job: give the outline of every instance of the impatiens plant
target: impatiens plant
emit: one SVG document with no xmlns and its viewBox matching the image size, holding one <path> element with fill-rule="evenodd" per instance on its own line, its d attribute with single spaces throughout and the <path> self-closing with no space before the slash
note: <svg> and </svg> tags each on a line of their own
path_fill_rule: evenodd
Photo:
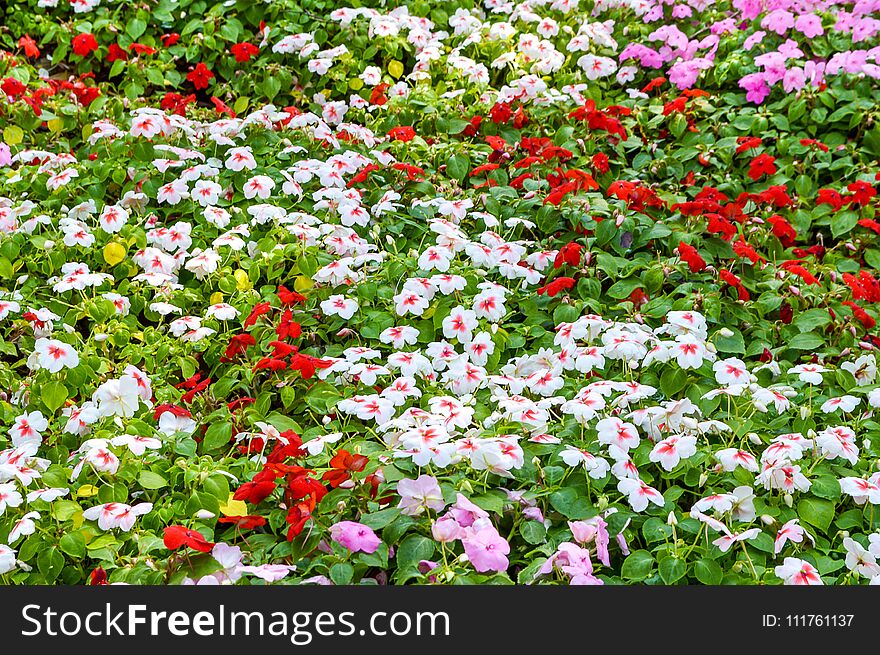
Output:
<svg viewBox="0 0 880 655">
<path fill-rule="evenodd" d="M 349 8 L 324 0 L 215 3 L 9 0 L 0 41 L 0 580 L 8 584 L 880 584 L 880 383 L 877 366 L 880 266 L 877 2 L 547 0 L 359 3 Z"/>
</svg>

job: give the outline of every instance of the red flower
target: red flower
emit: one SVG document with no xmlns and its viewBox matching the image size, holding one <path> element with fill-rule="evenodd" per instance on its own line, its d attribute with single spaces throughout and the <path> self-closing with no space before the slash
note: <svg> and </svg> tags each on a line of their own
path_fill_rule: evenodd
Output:
<svg viewBox="0 0 880 655">
<path fill-rule="evenodd" d="M 249 61 L 254 56 L 258 54 L 260 48 L 250 43 L 244 42 L 233 45 L 230 49 L 231 54 L 233 54 L 237 62 L 242 63 Z"/>
<path fill-rule="evenodd" d="M 416 135 L 415 130 L 410 126 L 397 126 L 388 131 L 388 135 L 391 139 L 403 142 L 408 142 L 414 139 Z"/>
<path fill-rule="evenodd" d="M 194 93 L 186 96 L 172 92 L 167 92 L 161 101 L 160 106 L 165 110 L 170 110 L 177 115 L 185 116 L 187 106 L 195 102 L 196 98 Z"/>
<path fill-rule="evenodd" d="M 166 547 L 171 550 L 176 550 L 184 546 L 186 546 L 198 551 L 206 553 L 212 550 L 214 543 L 207 541 L 204 536 L 194 530 L 179 525 L 177 526 L 169 526 L 164 529 L 164 535 L 163 540 Z"/>
<path fill-rule="evenodd" d="M 365 455 L 353 455 L 347 450 L 341 449 L 337 453 L 330 461 L 331 470 L 326 472 L 322 475 L 322 479 L 330 484 L 331 487 L 336 488 L 346 481 L 350 480 L 353 472 L 358 472 L 363 471 L 369 460 Z"/>
<path fill-rule="evenodd" d="M 853 194 L 847 197 L 850 203 L 862 206 L 869 204 L 870 200 L 877 195 L 877 191 L 867 182 L 861 180 L 847 184 L 847 189 Z"/>
<path fill-rule="evenodd" d="M 835 190 L 826 188 L 818 191 L 816 202 L 817 205 L 826 204 L 830 205 L 834 211 L 838 211 L 843 206 L 843 199 L 840 194 L 840 193 Z"/>
<path fill-rule="evenodd" d="M 71 44 L 73 52 L 78 56 L 85 57 L 98 50 L 98 44 L 94 36 L 88 32 L 84 34 L 79 34 L 73 38 Z"/>
<path fill-rule="evenodd" d="M 572 288 L 576 281 L 570 277 L 560 277 L 546 285 L 537 289 L 537 293 L 541 295 L 545 294 L 552 298 L 562 291 Z"/>
<path fill-rule="evenodd" d="M 214 75 L 205 65 L 206 64 L 199 62 L 191 72 L 187 74 L 186 79 L 192 83 L 194 87 L 198 90 L 207 88 Z"/>
<path fill-rule="evenodd" d="M 605 173 L 609 171 L 609 158 L 605 154 L 600 152 L 593 155 L 591 162 L 594 169 L 599 173 Z"/>
<path fill-rule="evenodd" d="M 372 91 L 370 97 L 370 104 L 381 106 L 387 103 L 388 99 L 384 92 L 391 86 L 387 83 L 381 81 Z"/>
<path fill-rule="evenodd" d="M 781 216 L 773 214 L 768 220 L 772 227 L 772 232 L 779 240 L 784 247 L 790 247 L 795 242 L 797 235 L 793 227 L 786 219 Z"/>
<path fill-rule="evenodd" d="M 291 541 L 303 531 L 305 523 L 311 518 L 311 514 L 307 506 L 303 504 L 297 504 L 289 509 L 286 517 L 286 521 L 289 525 L 287 536 L 288 541 Z"/>
<path fill-rule="evenodd" d="M 282 285 L 279 285 L 277 289 L 277 294 L 281 303 L 286 306 L 291 306 L 297 304 L 304 304 L 307 298 L 303 295 L 294 291 L 291 291 Z"/>
<path fill-rule="evenodd" d="M 576 267 L 580 264 L 582 246 L 574 242 L 569 242 L 560 249 L 557 254 L 554 261 L 554 268 L 558 269 L 564 264 L 568 264 L 569 266 Z"/>
<path fill-rule="evenodd" d="M 127 60 L 127 53 L 116 43 L 112 43 L 108 48 L 108 53 L 106 57 L 106 61 L 112 63 L 118 60 Z"/>
<path fill-rule="evenodd" d="M 245 353 L 248 347 L 256 344 L 255 338 L 249 334 L 244 333 L 242 334 L 232 336 L 224 354 L 225 360 L 228 361 L 240 354 Z"/>
<path fill-rule="evenodd" d="M 505 124 L 509 122 L 513 114 L 510 106 L 506 103 L 501 102 L 495 104 L 490 111 L 490 119 L 496 124 Z"/>
<path fill-rule="evenodd" d="M 292 320 L 292 311 L 288 309 L 283 312 L 281 320 L 276 329 L 276 333 L 279 339 L 287 339 L 285 338 L 297 339 L 301 334 L 301 327 L 299 323 Z"/>
<path fill-rule="evenodd" d="M 785 301 L 780 307 L 779 311 L 780 319 L 782 323 L 787 325 L 791 323 L 793 319 L 793 311 L 790 305 Z"/>
<path fill-rule="evenodd" d="M 741 280 L 735 275 L 726 269 L 722 269 L 719 273 L 719 276 L 722 281 L 735 288 L 738 294 L 739 300 L 747 301 L 751 298 L 748 292 L 742 284 Z"/>
<path fill-rule="evenodd" d="M 696 248 L 682 241 L 680 241 L 678 248 L 682 261 L 686 262 L 693 273 L 699 272 L 705 269 L 706 263 L 699 253 Z"/>
<path fill-rule="evenodd" d="M 271 306 L 269 302 L 262 302 L 256 304 L 244 322 L 244 327 L 249 327 L 255 325 L 259 317 L 267 313 L 271 310 Z"/>
<path fill-rule="evenodd" d="M 325 369 L 331 366 L 333 362 L 324 360 L 309 355 L 297 353 L 292 356 L 289 366 L 291 370 L 299 370 L 303 379 L 309 380 L 314 374 L 317 368 Z"/>
<path fill-rule="evenodd" d="M 102 567 L 98 567 L 90 573 L 89 578 L 88 585 L 93 586 L 101 586 L 108 585 L 108 578 L 106 572 Z"/>
<path fill-rule="evenodd" d="M 40 53 L 35 41 L 27 34 L 26 34 L 20 38 L 17 45 L 22 48 L 26 57 L 31 58 L 35 58 L 39 57 Z"/>
<path fill-rule="evenodd" d="M 235 491 L 233 498 L 236 500 L 243 500 L 255 505 L 259 504 L 275 490 L 278 484 L 272 480 L 259 480 L 255 479 L 245 483 Z"/>
<path fill-rule="evenodd" d="M 764 175 L 772 176 L 776 171 L 775 158 L 766 154 L 761 154 L 751 160 L 748 172 L 749 177 L 755 182 Z"/>
<path fill-rule="evenodd" d="M 742 136 L 737 138 L 738 145 L 735 152 L 737 154 L 741 154 L 747 150 L 760 147 L 762 144 L 762 139 L 757 137 Z"/>
<path fill-rule="evenodd" d="M 264 517 L 256 515 L 250 515 L 248 516 L 228 516 L 219 518 L 217 523 L 228 524 L 234 524 L 238 529 L 243 530 L 251 529 L 265 525 L 267 521 Z"/>
<path fill-rule="evenodd" d="M 178 33 L 173 33 L 167 34 L 161 36 L 160 38 L 164 47 L 168 48 L 174 45 L 179 41 L 181 37 Z"/>
<path fill-rule="evenodd" d="M 157 49 L 153 47 L 143 44 L 137 43 L 132 43 L 128 48 L 129 51 L 134 51 L 136 54 L 144 56 L 145 55 L 152 55 L 156 53 Z"/>
<path fill-rule="evenodd" d="M 216 112 L 221 116 L 224 114 L 229 115 L 233 120 L 236 116 L 236 114 L 228 105 L 218 98 L 212 95 L 210 99 L 213 104 L 214 104 Z"/>
<path fill-rule="evenodd" d="M 21 81 L 11 77 L 7 77 L 3 81 L 0 87 L 5 94 L 14 98 L 26 92 L 27 88 Z"/>
<path fill-rule="evenodd" d="M 871 330 L 876 324 L 876 320 L 872 317 L 863 309 L 855 303 L 851 301 L 845 301 L 841 304 L 848 306 L 852 309 L 853 315 L 866 329 Z"/>
<path fill-rule="evenodd" d="M 737 241 L 733 243 L 732 247 L 735 254 L 742 258 L 746 258 L 750 260 L 753 265 L 760 261 L 764 261 L 764 258 L 757 253 L 752 246 L 747 243 L 741 236 Z"/>
</svg>

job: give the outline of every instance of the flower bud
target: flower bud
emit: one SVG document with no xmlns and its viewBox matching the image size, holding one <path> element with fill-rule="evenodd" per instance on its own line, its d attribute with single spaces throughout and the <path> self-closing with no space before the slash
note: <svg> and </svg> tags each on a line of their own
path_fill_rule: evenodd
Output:
<svg viewBox="0 0 880 655">
<path fill-rule="evenodd" d="M 677 526 L 678 522 L 676 517 L 674 511 L 670 511 L 667 518 L 667 525 L 673 526 Z"/>
<path fill-rule="evenodd" d="M 769 526 L 773 525 L 776 521 L 775 520 L 772 516 L 765 514 L 760 516 L 760 520 L 766 525 Z"/>
<path fill-rule="evenodd" d="M 783 499 L 785 503 L 789 508 L 793 507 L 793 498 L 791 494 L 790 493 L 786 493 L 783 498 Z"/>
</svg>

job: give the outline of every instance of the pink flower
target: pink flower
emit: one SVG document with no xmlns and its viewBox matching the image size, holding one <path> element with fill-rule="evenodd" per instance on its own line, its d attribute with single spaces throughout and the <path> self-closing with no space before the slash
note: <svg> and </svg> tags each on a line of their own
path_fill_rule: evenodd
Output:
<svg viewBox="0 0 880 655">
<path fill-rule="evenodd" d="M 0 166 L 8 166 L 12 164 L 11 150 L 8 145 L 4 143 L 0 143 Z"/>
<path fill-rule="evenodd" d="M 767 14 L 761 22 L 761 27 L 775 32 L 781 36 L 788 30 L 795 26 L 794 15 L 785 10 L 777 9 Z"/>
<path fill-rule="evenodd" d="M 575 540 L 580 544 L 585 544 L 595 541 L 597 558 L 606 566 L 610 566 L 610 559 L 608 548 L 610 540 L 607 528 L 607 524 L 601 517 L 597 516 L 584 521 L 569 521 L 568 525 L 572 533 Z"/>
<path fill-rule="evenodd" d="M 373 553 L 380 546 L 381 541 L 372 529 L 362 524 L 351 521 L 342 521 L 330 527 L 330 533 L 333 540 L 349 550 L 353 552 L 358 552 Z"/>
<path fill-rule="evenodd" d="M 820 18 L 814 14 L 803 14 L 798 16 L 794 24 L 795 29 L 803 34 L 808 38 L 814 38 L 823 34 L 824 32 Z"/>
<path fill-rule="evenodd" d="M 765 31 L 756 31 L 748 37 L 746 39 L 744 42 L 743 47 L 747 51 L 752 49 L 756 45 L 761 43 L 766 35 Z"/>
<path fill-rule="evenodd" d="M 468 559 L 479 573 L 491 571 L 503 572 L 507 570 L 509 562 L 506 556 L 510 551 L 509 543 L 500 536 L 495 528 L 487 527 L 475 532 L 463 539 L 463 545 Z"/>
<path fill-rule="evenodd" d="M 426 475 L 422 475 L 415 479 L 403 479 L 398 482 L 397 492 L 402 497 L 398 506 L 402 514 L 413 516 L 420 515 L 426 508 L 439 512 L 447 506 L 436 478 Z"/>
<path fill-rule="evenodd" d="M 488 513 L 473 503 L 460 493 L 457 496 L 456 503 L 450 508 L 449 513 L 456 522 L 463 528 L 472 526 L 477 520 L 488 518 Z"/>
<path fill-rule="evenodd" d="M 758 104 L 762 103 L 770 93 L 770 88 L 765 82 L 763 73 L 752 73 L 741 78 L 739 82 L 739 86 L 746 91 L 746 99 L 751 102 Z"/>
</svg>

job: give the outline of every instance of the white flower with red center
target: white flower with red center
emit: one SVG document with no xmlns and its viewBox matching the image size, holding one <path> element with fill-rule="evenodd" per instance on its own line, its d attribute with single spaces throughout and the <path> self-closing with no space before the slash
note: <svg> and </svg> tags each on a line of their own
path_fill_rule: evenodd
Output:
<svg viewBox="0 0 880 655">
<path fill-rule="evenodd" d="M 838 411 L 846 413 L 853 412 L 860 402 L 860 399 L 854 396 L 849 395 L 845 395 L 835 398 L 831 398 L 823 403 L 821 407 L 821 411 L 826 414 L 836 412 Z"/>
<path fill-rule="evenodd" d="M 733 385 L 742 385 L 747 384 L 750 380 L 750 376 L 745 364 L 740 359 L 731 357 L 714 363 L 713 370 L 715 373 L 715 378 L 718 384 Z"/>
<path fill-rule="evenodd" d="M 430 246 L 423 251 L 418 260 L 418 265 L 420 270 L 427 271 L 436 270 L 442 272 L 448 272 L 453 255 L 451 250 L 435 246 Z"/>
<path fill-rule="evenodd" d="M 801 364 L 788 369 L 788 374 L 797 374 L 799 379 L 805 383 L 816 385 L 822 384 L 822 373 L 827 372 L 828 369 L 818 364 Z"/>
<path fill-rule="evenodd" d="M 671 471 L 679 464 L 682 459 L 686 459 L 696 454 L 696 437 L 685 435 L 673 435 L 657 443 L 649 455 L 650 461 L 658 463 L 667 471 Z"/>
<path fill-rule="evenodd" d="M 77 169 L 69 168 L 52 175 L 47 180 L 46 185 L 48 190 L 55 191 L 67 185 L 74 179 L 80 177 Z"/>
<path fill-rule="evenodd" d="M 732 494 L 713 494 L 700 499 L 692 506 L 692 510 L 700 512 L 705 512 L 711 509 L 721 514 L 731 511 L 736 500 L 736 496 Z"/>
<path fill-rule="evenodd" d="M 787 557 L 782 565 L 775 567 L 774 572 L 777 577 L 783 580 L 785 585 L 824 585 L 816 568 L 810 563 L 798 558 Z"/>
<path fill-rule="evenodd" d="M 14 524 L 8 535 L 7 543 L 11 545 L 17 541 L 22 537 L 28 536 L 34 533 L 36 529 L 35 519 L 41 518 L 40 512 L 32 511 L 26 514 Z"/>
<path fill-rule="evenodd" d="M 734 448 L 729 448 L 716 451 L 715 456 L 720 463 L 722 471 L 731 472 L 739 466 L 750 472 L 758 472 L 759 468 L 758 462 L 754 456 L 746 451 Z"/>
<path fill-rule="evenodd" d="M 705 345 L 701 340 L 689 335 L 681 335 L 676 338 L 676 342 L 670 347 L 679 366 L 683 369 L 696 369 L 700 367 L 705 359 L 710 359 L 710 354 Z"/>
<path fill-rule="evenodd" d="M 636 512 L 643 512 L 651 502 L 660 507 L 664 507 L 665 501 L 660 492 L 639 479 L 628 478 L 620 479 L 617 485 L 618 491 L 627 496 L 632 509 Z"/>
<path fill-rule="evenodd" d="M 40 411 L 36 411 L 19 415 L 14 419 L 12 427 L 9 430 L 13 446 L 17 447 L 30 442 L 40 443 L 42 440 L 42 432 L 48 428 L 48 421 Z"/>
<path fill-rule="evenodd" d="M 238 172 L 244 169 L 253 170 L 256 166 L 256 161 L 250 148 L 246 146 L 232 148 L 226 152 L 227 157 L 224 164 L 227 169 L 236 172 Z"/>
<path fill-rule="evenodd" d="M 451 310 L 450 314 L 443 319 L 442 323 L 443 335 L 448 339 L 457 339 L 461 343 L 467 343 L 471 342 L 473 330 L 478 326 L 479 322 L 474 311 L 465 309 L 461 306 L 457 306 Z"/>
<path fill-rule="evenodd" d="M 637 428 L 633 425 L 615 417 L 611 417 L 600 420 L 596 425 L 597 437 L 600 443 L 608 445 L 614 445 L 625 451 L 639 447 L 640 439 Z"/>
<path fill-rule="evenodd" d="M 737 543 L 753 539 L 757 537 L 761 532 L 759 528 L 753 528 L 740 533 L 731 533 L 725 534 L 713 541 L 713 545 L 717 546 L 722 553 L 726 553 L 729 549 Z"/>
<path fill-rule="evenodd" d="M 494 323 L 499 321 L 503 318 L 507 311 L 504 305 L 504 295 L 492 290 L 486 290 L 474 297 L 472 307 L 478 318 L 484 318 Z"/>
<path fill-rule="evenodd" d="M 243 192 L 246 199 L 251 199 L 258 197 L 261 199 L 266 199 L 270 197 L 271 193 L 275 186 L 275 182 L 269 177 L 265 175 L 256 175 L 247 180 L 244 185 Z"/>
<path fill-rule="evenodd" d="M 799 519 L 795 518 L 790 520 L 780 527 L 774 540 L 774 554 L 778 555 L 782 550 L 788 541 L 795 543 L 802 543 L 805 536 L 812 542 L 815 543 L 814 539 L 799 523 Z"/>
<path fill-rule="evenodd" d="M 831 460 L 839 457 L 848 461 L 853 465 L 857 464 L 859 456 L 859 449 L 855 442 L 856 435 L 852 429 L 845 426 L 839 426 L 825 429 L 819 432 L 815 438 L 816 444 L 823 456 L 827 459 Z"/>
<path fill-rule="evenodd" d="M 122 227 L 128 222 L 129 214 L 125 209 L 118 205 L 106 205 L 98 219 L 100 228 L 107 233 L 114 233 L 119 232 Z"/>
<path fill-rule="evenodd" d="M 419 331 L 411 326 L 406 325 L 402 326 L 395 326 L 387 328 L 378 336 L 381 343 L 389 344 L 398 349 L 402 348 L 406 345 L 414 345 L 418 342 Z"/>
<path fill-rule="evenodd" d="M 845 563 L 848 569 L 863 577 L 874 579 L 880 577 L 880 565 L 877 561 L 877 553 L 873 552 L 873 549 L 867 549 L 857 541 L 851 537 L 848 536 L 843 539 L 843 545 L 847 552 L 845 559 Z M 872 547 L 877 543 L 876 539 L 872 539 Z M 876 537 L 876 534 L 870 537 Z"/>
<path fill-rule="evenodd" d="M 122 503 L 111 502 L 86 509 L 83 513 L 83 517 L 88 520 L 97 521 L 98 527 L 102 530 L 108 530 L 118 528 L 125 532 L 130 531 L 137 517 L 145 514 L 151 511 L 153 507 L 152 503 L 143 503 L 133 506 Z"/>
<path fill-rule="evenodd" d="M 79 365 L 79 356 L 75 349 L 70 345 L 59 340 L 44 338 L 39 338 L 35 343 L 34 350 L 37 355 L 37 360 L 40 368 L 47 370 L 52 373 L 56 373 L 62 370 L 62 368 L 74 368 Z"/>
<path fill-rule="evenodd" d="M 13 483 L 2 483 L 0 486 L 0 516 L 3 515 L 8 507 L 16 508 L 20 506 L 24 500 L 21 494 Z"/>
<path fill-rule="evenodd" d="M 412 314 L 419 317 L 429 306 L 429 300 L 417 293 L 404 290 L 393 297 L 395 305 L 395 310 L 398 316 L 403 316 L 407 314 Z"/>
<path fill-rule="evenodd" d="M 870 478 L 866 479 L 854 477 L 846 477 L 839 480 L 841 490 L 852 497 L 854 501 L 857 505 L 864 505 L 867 501 L 875 505 L 880 504 L 880 473 L 875 473 Z"/>
<path fill-rule="evenodd" d="M 114 437 L 110 440 L 111 445 L 119 447 L 120 446 L 126 446 L 132 454 L 139 456 L 143 456 L 147 449 L 153 450 L 157 450 L 161 448 L 162 442 L 158 439 L 151 437 L 136 435 L 125 434 Z"/>
<path fill-rule="evenodd" d="M 564 450 L 560 452 L 560 457 L 568 466 L 573 467 L 582 466 L 593 479 L 601 479 L 605 477 L 610 470 L 610 466 L 604 458 L 595 455 L 584 449 L 580 449 L 570 445 L 567 445 Z"/>
<path fill-rule="evenodd" d="M 358 309 L 359 305 L 357 301 L 339 294 L 335 294 L 320 303 L 321 310 L 325 315 L 330 316 L 336 315 L 345 320 L 349 320 L 355 313 Z"/>
<path fill-rule="evenodd" d="M 193 200 L 203 207 L 211 207 L 217 203 L 223 188 L 218 183 L 208 180 L 198 180 L 191 193 Z M 205 215 L 207 216 L 207 210 Z"/>
<path fill-rule="evenodd" d="M 159 187 L 157 194 L 157 201 L 160 203 L 166 203 L 171 205 L 175 205 L 179 204 L 181 200 L 189 196 L 189 190 L 186 182 L 182 180 L 176 180 Z"/>
</svg>

